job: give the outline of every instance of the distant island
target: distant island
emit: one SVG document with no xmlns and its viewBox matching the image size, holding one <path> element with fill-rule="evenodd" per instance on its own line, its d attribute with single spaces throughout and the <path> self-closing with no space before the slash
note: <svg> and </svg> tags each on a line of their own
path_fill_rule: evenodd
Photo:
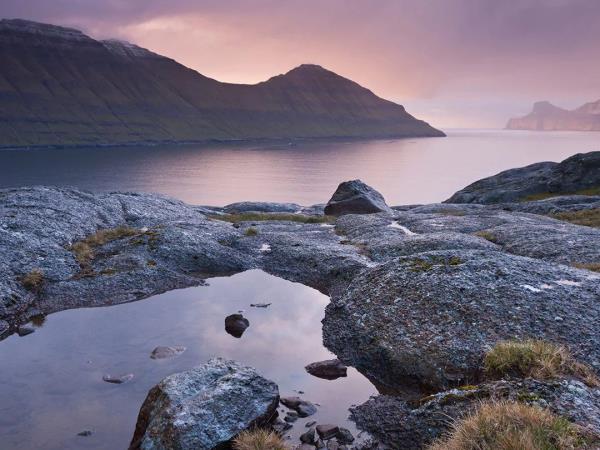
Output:
<svg viewBox="0 0 600 450">
<path fill-rule="evenodd" d="M 444 136 L 443 132 L 412 116 L 402 106 L 380 98 L 364 87 L 317 65 L 302 65 L 286 73 L 254 85 L 223 83 L 207 77 L 172 60 L 127 42 L 114 40 L 97 41 L 75 29 L 17 19 L 0 21 L 0 125 L 0 147 L 71 146 L 89 146 L 284 138 L 379 138 Z"/>
<path fill-rule="evenodd" d="M 523 117 L 510 119 L 505 128 L 515 130 L 574 131 L 600 131 L 600 99 L 598 101 L 587 103 L 580 107 L 573 110 L 567 110 L 556 106 L 547 101 L 536 102 L 531 113 Z"/>
</svg>

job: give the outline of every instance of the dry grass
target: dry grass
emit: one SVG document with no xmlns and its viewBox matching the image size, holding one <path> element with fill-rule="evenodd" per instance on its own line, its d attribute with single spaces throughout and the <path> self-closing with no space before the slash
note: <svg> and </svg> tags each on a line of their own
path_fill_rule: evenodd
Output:
<svg viewBox="0 0 600 450">
<path fill-rule="evenodd" d="M 249 227 L 249 228 L 245 230 L 244 235 L 250 237 L 259 235 L 257 229 L 253 227 Z"/>
<path fill-rule="evenodd" d="M 233 223 L 267 221 L 288 221 L 304 223 L 331 223 L 335 221 L 335 217 L 331 216 L 312 216 L 300 214 L 278 213 L 241 213 L 237 214 L 212 215 L 208 217 L 212 219 L 230 222 Z"/>
<path fill-rule="evenodd" d="M 573 195 L 584 195 L 591 196 L 600 195 L 600 186 L 599 186 L 568 193 L 554 193 L 546 192 L 534 194 L 529 195 L 522 198 L 521 201 L 534 201 L 543 200 L 549 198 L 562 196 Z"/>
<path fill-rule="evenodd" d="M 233 444 L 234 450 L 289 450 L 282 438 L 279 435 L 272 431 L 257 428 L 257 429 L 243 431 L 234 439 Z"/>
<path fill-rule="evenodd" d="M 474 235 L 480 237 L 489 241 L 489 242 L 496 243 L 498 242 L 498 239 L 489 231 L 484 230 L 476 232 L 475 231 Z"/>
<path fill-rule="evenodd" d="M 557 378 L 563 376 L 572 376 L 580 379 L 590 386 L 596 387 L 600 385 L 600 381 L 591 368 L 575 360 L 566 347 L 544 341 L 531 339 L 523 341 L 505 341 L 497 343 L 485 356 L 484 363 L 486 372 L 493 376 L 513 375 L 523 377 L 530 377 L 542 380 Z"/>
<path fill-rule="evenodd" d="M 95 248 L 99 247 L 113 241 L 124 238 L 142 234 L 141 230 L 125 226 L 121 226 L 111 229 L 102 229 L 80 241 L 76 242 L 71 245 L 70 249 L 74 254 L 76 259 L 82 268 L 89 266 L 95 255 Z"/>
<path fill-rule="evenodd" d="M 494 403 L 483 403 L 469 416 L 455 423 L 448 436 L 437 441 L 428 450 L 573 450 L 586 448 L 586 438 L 577 426 L 545 409 L 516 402 L 498 402 Z"/>
<path fill-rule="evenodd" d="M 575 224 L 585 226 L 600 228 L 600 208 L 593 208 L 595 209 L 590 209 L 568 212 L 557 213 L 552 215 L 554 218 L 565 221 Z"/>
<path fill-rule="evenodd" d="M 41 288 L 44 282 L 44 276 L 43 272 L 39 269 L 33 269 L 28 273 L 24 275 L 19 279 L 24 288 L 30 291 L 34 292 L 38 292 Z"/>
<path fill-rule="evenodd" d="M 600 263 L 574 263 L 573 266 L 577 268 L 582 269 L 588 270 L 596 272 L 600 272 Z"/>
</svg>

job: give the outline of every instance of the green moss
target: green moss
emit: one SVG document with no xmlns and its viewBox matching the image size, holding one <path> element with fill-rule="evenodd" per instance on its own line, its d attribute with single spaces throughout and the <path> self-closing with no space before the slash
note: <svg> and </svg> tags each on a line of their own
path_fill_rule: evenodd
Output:
<svg viewBox="0 0 600 450">
<path fill-rule="evenodd" d="M 300 214 L 280 213 L 240 213 L 238 214 L 210 215 L 209 218 L 233 223 L 248 222 L 271 221 L 289 221 L 303 223 L 331 223 L 335 221 L 335 217 L 331 216 L 312 216 Z"/>
<path fill-rule="evenodd" d="M 256 236 L 258 235 L 258 231 L 257 229 L 253 227 L 250 227 L 245 230 L 244 235 L 249 237 Z"/>
<path fill-rule="evenodd" d="M 149 261 L 148 259 L 146 263 L 148 267 L 155 267 L 157 264 L 155 260 L 150 259 Z"/>
<path fill-rule="evenodd" d="M 117 273 L 117 270 L 111 267 L 109 267 L 100 271 L 100 274 L 103 275 L 113 275 Z"/>
<path fill-rule="evenodd" d="M 596 272 L 600 272 L 600 263 L 573 263 L 572 265 L 577 268 L 582 269 L 588 270 Z"/>
<path fill-rule="evenodd" d="M 28 273 L 24 275 L 20 278 L 21 283 L 25 289 L 34 292 L 38 292 L 41 288 L 44 282 L 44 276 L 43 272 L 39 269 L 33 269 Z"/>
<path fill-rule="evenodd" d="M 409 270 L 416 272 L 426 272 L 432 269 L 436 266 L 457 266 L 464 263 L 459 257 L 455 256 L 448 258 L 433 256 L 427 259 L 420 258 L 416 258 L 411 261 L 411 266 Z"/>
<path fill-rule="evenodd" d="M 474 235 L 480 237 L 489 241 L 493 243 L 498 243 L 498 241 L 496 237 L 489 231 L 485 230 L 480 230 L 482 231 L 475 232 Z"/>
</svg>

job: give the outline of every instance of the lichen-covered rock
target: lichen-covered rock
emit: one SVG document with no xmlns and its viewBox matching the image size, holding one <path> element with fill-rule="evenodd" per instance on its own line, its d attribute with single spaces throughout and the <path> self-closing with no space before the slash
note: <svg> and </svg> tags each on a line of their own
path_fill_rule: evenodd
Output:
<svg viewBox="0 0 600 450">
<path fill-rule="evenodd" d="M 418 402 L 408 402 L 398 397 L 384 395 L 373 398 L 351 410 L 351 418 L 360 429 L 367 431 L 377 439 L 391 448 L 401 450 L 420 450 L 450 429 L 453 419 L 460 419 L 475 409 L 480 401 L 493 400 L 519 401 L 549 409 L 554 413 L 571 421 L 596 434 L 600 434 L 600 389 L 589 387 L 577 380 L 540 381 L 532 379 L 523 380 L 504 380 L 489 382 L 476 386 L 467 386 L 442 392 L 427 397 Z"/>
<path fill-rule="evenodd" d="M 340 184 L 324 209 L 325 214 L 329 215 L 338 216 L 346 214 L 368 214 L 382 212 L 391 212 L 391 208 L 386 204 L 382 195 L 377 191 L 364 183 L 360 180 L 351 180 Z"/>
<path fill-rule="evenodd" d="M 493 176 L 477 181 L 454 194 L 446 203 L 476 203 L 483 204 L 488 203 L 517 202 L 532 195 L 573 194 L 582 191 L 600 189 L 600 151 L 585 153 L 581 153 L 571 156 L 560 163 L 548 162 L 536 163 L 525 167 L 507 170 Z"/>
<path fill-rule="evenodd" d="M 596 370 L 600 369 L 600 336 L 597 332 L 597 325 L 600 321 L 600 275 L 538 260 L 492 251 L 470 250 L 452 250 L 420 253 L 394 259 L 358 274 L 343 294 L 333 296 L 323 320 L 324 343 L 344 363 L 355 367 L 381 386 L 393 390 L 424 388 L 439 390 L 478 377 L 484 352 L 500 339 L 532 337 L 565 344 L 577 355 L 582 355 Z"/>
<path fill-rule="evenodd" d="M 278 388 L 275 383 L 262 377 L 252 368 L 244 366 L 236 362 L 215 358 L 202 366 L 169 376 L 152 388 L 140 410 L 134 436 L 129 449 L 154 450 L 205 450 L 217 448 L 230 440 L 240 432 L 253 426 L 265 424 L 275 419 L 279 396 Z"/>
</svg>

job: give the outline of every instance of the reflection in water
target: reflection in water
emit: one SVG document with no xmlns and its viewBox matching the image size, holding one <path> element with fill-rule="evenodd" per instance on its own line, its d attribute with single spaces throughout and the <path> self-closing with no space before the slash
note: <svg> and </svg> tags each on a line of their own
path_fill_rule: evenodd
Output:
<svg viewBox="0 0 600 450">
<path fill-rule="evenodd" d="M 344 425 L 355 431 L 347 419 L 349 405 L 365 402 L 375 391 L 374 387 L 354 369 L 348 368 L 348 377 L 329 382 L 309 375 L 303 367 L 309 363 L 334 357 L 322 346 L 321 321 L 328 298 L 313 289 L 253 270 L 229 277 L 211 279 L 208 286 L 172 291 L 138 302 L 110 307 L 65 311 L 48 316 L 43 328 L 26 337 L 11 336 L 0 343 L 0 447 L 10 449 L 125 449 L 131 438 L 139 409 L 149 389 L 167 375 L 196 366 L 215 356 L 230 358 L 257 368 L 261 374 L 277 383 L 282 396 L 298 395 L 296 391 L 304 391 L 303 397 L 321 405 L 316 416 L 298 420 L 290 433 L 296 442 L 299 434 L 306 431 L 305 422 L 313 420 Z M 226 333 L 223 326 L 225 316 L 242 311 L 251 323 L 240 340 Z M 157 346 L 186 347 L 184 352 L 173 358 L 150 359 Z M 108 373 L 136 375 L 128 383 L 118 385 L 102 382 L 102 376 Z M 251 308 L 250 303 L 272 303 L 268 308 Z M 77 436 L 83 430 L 94 430 L 92 436 Z"/>
<path fill-rule="evenodd" d="M 120 190 L 158 192 L 195 204 L 221 205 L 244 200 L 295 202 L 305 205 L 326 202 L 341 181 L 360 178 L 380 191 L 390 204 L 428 203 L 444 200 L 456 191 L 476 180 L 502 170 L 541 161 L 559 161 L 575 153 L 600 150 L 600 132 L 570 132 L 480 131 L 448 131 L 448 138 L 431 138 L 369 141 L 361 142 L 320 142 L 300 143 L 295 146 L 284 145 L 230 144 L 202 146 L 86 149 L 0 151 L 0 187 L 39 185 L 75 186 L 94 191 Z"/>
</svg>

